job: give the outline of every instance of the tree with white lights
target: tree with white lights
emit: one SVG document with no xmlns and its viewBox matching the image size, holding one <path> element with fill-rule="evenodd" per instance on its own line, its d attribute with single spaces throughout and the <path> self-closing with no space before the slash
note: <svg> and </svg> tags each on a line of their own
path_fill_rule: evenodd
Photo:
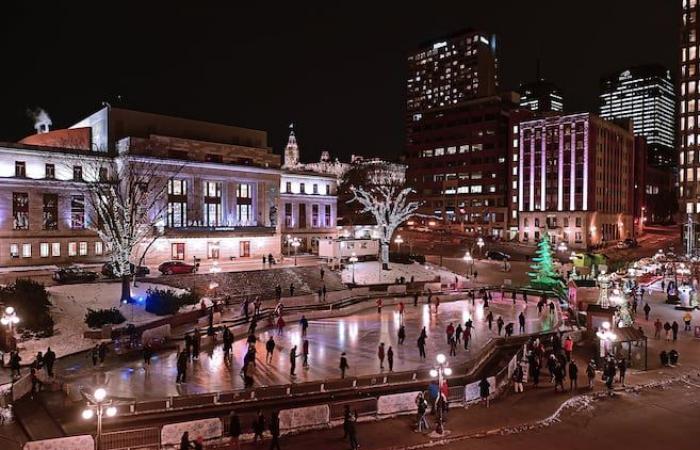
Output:
<svg viewBox="0 0 700 450">
<path fill-rule="evenodd" d="M 392 236 L 397 227 L 414 215 L 420 206 L 420 202 L 408 202 L 408 196 L 414 191 L 410 188 L 401 188 L 391 186 L 378 186 L 368 191 L 361 187 L 352 188 L 353 197 L 348 203 L 355 201 L 360 203 L 363 207 L 360 213 L 368 212 L 373 216 L 381 233 L 380 241 L 381 247 L 380 260 L 384 269 L 388 269 L 389 255 L 389 247 Z"/>
<path fill-rule="evenodd" d="M 162 218 L 167 202 L 164 198 L 171 175 L 166 174 L 161 166 L 141 158 L 130 156 L 120 156 L 113 159 L 97 161 L 91 169 L 92 173 L 86 180 L 90 218 L 87 222 L 87 227 L 95 231 L 109 250 L 114 275 L 122 279 L 121 302 L 131 301 L 130 282 L 132 274 L 132 258 L 139 245 L 144 244 L 144 250 L 137 262 L 141 261 L 152 244 L 161 235 L 156 225 Z"/>
<path fill-rule="evenodd" d="M 561 284 L 561 279 L 554 267 L 554 255 L 548 235 L 544 234 L 538 244 L 538 249 L 535 251 L 537 256 L 533 258 L 534 264 L 530 267 L 535 271 L 527 273 L 531 279 L 531 284 L 536 287 L 541 288 L 552 288 Z"/>
</svg>

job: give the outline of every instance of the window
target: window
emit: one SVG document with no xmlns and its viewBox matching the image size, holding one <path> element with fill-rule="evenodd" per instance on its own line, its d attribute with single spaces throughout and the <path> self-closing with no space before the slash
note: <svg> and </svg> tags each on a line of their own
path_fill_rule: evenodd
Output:
<svg viewBox="0 0 700 450">
<path fill-rule="evenodd" d="M 68 255 L 69 257 L 73 257 L 77 255 L 77 243 L 75 242 L 69 242 L 68 245 Z"/>
<path fill-rule="evenodd" d="M 565 227 L 569 227 L 569 219 L 568 217 L 564 217 L 563 220 L 563 226 Z"/>
<path fill-rule="evenodd" d="M 286 182 L 286 193 L 292 193 L 292 183 L 290 182 Z"/>
<path fill-rule="evenodd" d="M 582 241 L 582 233 L 580 232 L 575 232 L 575 242 L 577 243 L 581 243 Z"/>
<path fill-rule="evenodd" d="M 185 227 L 187 224 L 187 185 L 186 180 L 168 180 L 168 204 L 166 212 L 167 218 L 166 222 L 168 227 Z"/>
<path fill-rule="evenodd" d="M 73 180 L 76 181 L 82 181 L 83 177 L 82 166 L 73 166 Z"/>
<path fill-rule="evenodd" d="M 40 243 L 40 257 L 44 258 L 50 256 L 50 248 L 49 243 Z"/>
<path fill-rule="evenodd" d="M 48 179 L 55 179 L 55 165 L 53 164 L 46 164 L 45 167 L 45 178 Z"/>
<path fill-rule="evenodd" d="M 312 204 L 312 228 L 316 228 L 319 227 L 319 205 L 314 204 L 313 206 Z"/>
<path fill-rule="evenodd" d="M 18 161 L 16 162 L 15 163 L 15 176 L 18 177 L 26 177 L 26 163 L 22 161 Z"/>
<path fill-rule="evenodd" d="M 29 230 L 29 193 L 15 193 L 13 195 L 13 226 L 14 230 Z"/>
<path fill-rule="evenodd" d="M 318 185 L 317 184 L 313 184 L 312 189 L 312 193 L 315 194 L 319 194 L 318 187 Z"/>
<path fill-rule="evenodd" d="M 307 221 L 306 204 L 302 203 L 300 205 L 299 203 L 298 220 L 298 227 L 302 229 L 306 229 L 307 227 Z"/>
<path fill-rule="evenodd" d="M 237 218 L 239 223 L 244 224 L 248 223 L 252 221 L 252 192 L 250 184 L 239 184 L 237 187 L 237 205 L 236 203 Z"/>
<path fill-rule="evenodd" d="M 208 259 L 214 259 L 218 260 L 220 256 L 220 246 L 218 241 L 214 242 L 208 242 L 207 245 L 207 255 Z"/>
<path fill-rule="evenodd" d="M 332 227 L 333 225 L 331 222 L 332 218 L 331 217 L 331 205 L 325 205 L 325 226 L 328 227 Z"/>
<path fill-rule="evenodd" d="M 79 242 L 79 255 L 82 256 L 87 256 L 88 254 L 88 243 L 83 241 Z"/>
<path fill-rule="evenodd" d="M 60 243 L 56 242 L 55 242 L 51 244 L 51 253 L 52 257 L 59 257 L 61 254 L 61 247 Z"/>
<path fill-rule="evenodd" d="M 71 195 L 71 229 L 83 229 L 85 226 L 85 210 L 84 195 Z"/>
<path fill-rule="evenodd" d="M 239 248 L 239 256 L 242 257 L 249 257 L 250 255 L 250 241 L 240 241 Z"/>
<path fill-rule="evenodd" d="M 285 227 L 289 228 L 293 227 L 293 225 L 292 204 L 288 203 L 285 203 Z"/>
<path fill-rule="evenodd" d="M 58 194 L 43 194 L 43 217 L 42 230 L 58 230 Z"/>
<path fill-rule="evenodd" d="M 300 183 L 300 193 L 304 194 L 305 192 L 305 183 Z"/>
<path fill-rule="evenodd" d="M 13 243 L 14 244 L 10 244 L 10 256 L 13 258 L 19 258 L 19 244 Z"/>
<path fill-rule="evenodd" d="M 326 184 L 325 187 L 325 194 L 327 195 L 331 195 L 331 186 L 328 184 Z"/>
<path fill-rule="evenodd" d="M 23 243 L 22 246 L 22 257 L 25 258 L 31 258 L 32 254 L 32 247 L 30 243 Z"/>
<path fill-rule="evenodd" d="M 96 241 L 94 244 L 94 252 L 96 256 L 101 256 L 103 253 L 103 243 L 100 241 Z"/>
<path fill-rule="evenodd" d="M 98 177 L 99 181 L 104 182 L 108 181 L 108 169 L 105 167 L 100 167 L 98 173 Z"/>
<path fill-rule="evenodd" d="M 580 217 L 576 217 L 575 220 L 575 226 L 580 228 L 582 225 L 582 218 Z"/>
<path fill-rule="evenodd" d="M 185 258 L 185 243 L 172 243 L 171 246 L 171 259 L 176 260 L 184 260 Z"/>
<path fill-rule="evenodd" d="M 221 190 L 221 183 L 217 182 L 204 182 L 204 222 L 206 226 L 219 226 L 221 223 L 221 205 L 222 201 Z"/>
</svg>

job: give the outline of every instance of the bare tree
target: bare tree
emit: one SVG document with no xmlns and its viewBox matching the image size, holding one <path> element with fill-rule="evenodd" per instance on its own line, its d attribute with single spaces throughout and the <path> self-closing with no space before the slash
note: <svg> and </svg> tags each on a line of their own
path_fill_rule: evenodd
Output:
<svg viewBox="0 0 700 450">
<path fill-rule="evenodd" d="M 162 226 L 156 226 L 162 221 L 167 202 L 164 197 L 172 174 L 168 174 L 154 161 L 128 155 L 124 155 L 108 159 L 95 161 L 94 166 L 90 168 L 92 172 L 86 180 L 89 208 L 88 227 L 96 232 L 100 238 L 110 250 L 110 256 L 114 275 L 122 279 L 121 302 L 131 301 L 130 280 L 132 273 L 132 260 L 141 263 L 150 247 L 161 234 Z M 144 249 L 140 257 L 134 254 L 140 246 Z"/>
<path fill-rule="evenodd" d="M 421 204 L 420 202 L 408 202 L 408 196 L 414 191 L 410 188 L 402 188 L 391 186 L 380 186 L 373 188 L 368 191 L 361 187 L 352 187 L 353 198 L 348 203 L 355 201 L 360 203 L 364 207 L 359 213 L 372 213 L 381 232 L 380 245 L 381 243 L 380 260 L 384 269 L 388 269 L 389 255 L 389 249 L 391 238 L 396 228 L 409 218 L 415 215 Z"/>
</svg>

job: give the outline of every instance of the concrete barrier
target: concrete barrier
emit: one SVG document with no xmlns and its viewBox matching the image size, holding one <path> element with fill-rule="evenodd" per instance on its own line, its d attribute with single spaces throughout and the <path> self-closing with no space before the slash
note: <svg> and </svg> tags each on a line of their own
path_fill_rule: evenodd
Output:
<svg viewBox="0 0 700 450">
<path fill-rule="evenodd" d="M 329 303 L 348 299 L 352 296 L 352 292 L 347 289 L 336 291 L 328 291 L 326 295 L 326 302 Z"/>
<path fill-rule="evenodd" d="M 378 398 L 377 409 L 377 415 L 386 415 L 415 412 L 417 407 L 415 401 L 419 391 L 413 391 L 415 392 L 410 392 L 381 396 Z"/>
<path fill-rule="evenodd" d="M 280 422 L 280 429 L 284 432 L 295 430 L 315 428 L 328 425 L 330 421 L 330 409 L 328 405 L 320 405 L 305 407 L 282 410 L 279 414 Z"/>
<path fill-rule="evenodd" d="M 23 450 L 94 450 L 95 446 L 94 440 L 91 435 L 78 435 L 69 437 L 41 440 L 24 443 Z"/>
<path fill-rule="evenodd" d="M 480 390 L 479 383 L 482 381 L 480 380 L 469 384 L 465 386 L 465 395 L 464 402 L 466 403 L 476 401 L 480 399 Z M 496 378 L 493 376 L 486 378 L 490 385 L 490 394 L 493 395 L 497 390 L 497 385 Z"/>
<path fill-rule="evenodd" d="M 351 289 L 351 294 L 352 296 L 363 295 L 369 294 L 371 288 L 367 287 L 357 287 Z"/>
<path fill-rule="evenodd" d="M 144 330 L 142 334 L 142 343 L 155 342 L 163 340 L 169 338 L 171 335 L 171 326 L 168 324 L 166 324 L 155 328 Z"/>
<path fill-rule="evenodd" d="M 189 432 L 190 439 L 193 440 L 201 436 L 204 440 L 208 440 L 221 438 L 223 434 L 223 426 L 221 420 L 217 418 L 213 418 L 184 422 L 174 423 L 164 425 L 161 430 L 161 446 L 179 446 L 182 435 L 185 431 Z"/>
<path fill-rule="evenodd" d="M 441 283 L 437 282 L 433 282 L 435 283 L 425 283 L 424 288 L 424 292 L 426 292 L 429 290 L 434 293 L 437 292 L 441 291 L 442 289 Z"/>
<path fill-rule="evenodd" d="M 285 307 L 300 306 L 311 304 L 315 304 L 318 303 L 318 297 L 316 293 L 308 294 L 299 296 L 289 297 L 282 297 L 281 301 Z"/>
</svg>

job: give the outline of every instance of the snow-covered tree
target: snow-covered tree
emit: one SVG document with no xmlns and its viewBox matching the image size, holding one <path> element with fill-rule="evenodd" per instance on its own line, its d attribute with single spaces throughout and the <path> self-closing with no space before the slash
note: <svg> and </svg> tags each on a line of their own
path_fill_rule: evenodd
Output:
<svg viewBox="0 0 700 450">
<path fill-rule="evenodd" d="M 384 269 L 388 269 L 389 255 L 389 249 L 391 238 L 396 228 L 412 216 L 417 216 L 416 212 L 420 206 L 420 202 L 408 202 L 408 196 L 414 191 L 410 188 L 399 188 L 395 186 L 378 186 L 368 191 L 361 187 L 352 187 L 353 198 L 348 203 L 355 201 L 360 203 L 363 207 L 360 213 L 371 212 L 381 233 L 380 241 L 381 247 L 380 260 Z"/>
<path fill-rule="evenodd" d="M 531 279 L 531 284 L 539 288 L 552 288 L 561 284 L 561 279 L 554 267 L 554 255 L 548 235 L 544 234 L 538 243 L 538 249 L 535 251 L 537 256 L 533 258 L 534 264 L 530 266 L 534 271 L 528 273 Z"/>
<path fill-rule="evenodd" d="M 86 178 L 89 219 L 86 225 L 98 234 L 109 250 L 114 275 L 121 278 L 122 282 L 121 302 L 131 300 L 130 281 L 133 263 L 140 264 L 152 243 L 161 235 L 156 224 L 162 217 L 167 204 L 164 198 L 169 180 L 172 176 L 165 173 L 160 165 L 135 156 L 126 155 L 97 161 L 89 169 L 92 173 Z M 139 246 L 144 249 L 140 257 L 134 254 Z"/>
</svg>

